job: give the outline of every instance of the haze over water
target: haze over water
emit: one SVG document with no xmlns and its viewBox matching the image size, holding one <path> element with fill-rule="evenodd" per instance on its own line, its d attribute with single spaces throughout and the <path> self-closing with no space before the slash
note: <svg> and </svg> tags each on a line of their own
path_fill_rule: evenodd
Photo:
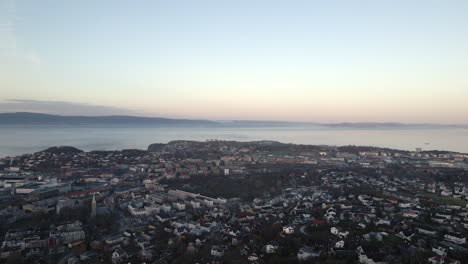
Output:
<svg viewBox="0 0 468 264">
<path fill-rule="evenodd" d="M 239 128 L 213 127 L 209 128 L 193 127 L 138 127 L 134 128 L 108 127 L 91 128 L 87 127 L 28 127 L 0 126 L 0 157 L 18 155 L 40 151 L 53 146 L 73 146 L 86 151 L 97 150 L 118 150 L 131 148 L 146 149 L 151 143 L 166 143 L 170 141 L 183 139 L 203 141 L 207 139 L 216 139 L 241 141 L 272 140 L 288 143 L 320 145 L 352 145 L 385 147 L 406 150 L 413 150 L 418 147 L 427 150 L 445 150 L 468 153 L 468 129 L 345 129 L 314 127 L 285 127 Z"/>
</svg>

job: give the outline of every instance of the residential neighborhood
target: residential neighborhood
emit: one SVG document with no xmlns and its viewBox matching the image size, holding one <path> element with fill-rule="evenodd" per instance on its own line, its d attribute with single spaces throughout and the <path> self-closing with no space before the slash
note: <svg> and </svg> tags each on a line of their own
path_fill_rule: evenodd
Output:
<svg viewBox="0 0 468 264">
<path fill-rule="evenodd" d="M 0 207 L 1 234 L 0 262 L 5 263 L 295 263 L 465 263 L 468 258 L 468 154 L 436 151 L 403 151 L 370 147 L 347 146 L 343 147 L 285 144 L 273 141 L 240 142 L 216 140 L 202 142 L 181 140 L 162 144 L 152 144 L 145 150 L 99 151 L 85 152 L 72 147 L 54 147 L 40 152 L 0 159 Z"/>
</svg>

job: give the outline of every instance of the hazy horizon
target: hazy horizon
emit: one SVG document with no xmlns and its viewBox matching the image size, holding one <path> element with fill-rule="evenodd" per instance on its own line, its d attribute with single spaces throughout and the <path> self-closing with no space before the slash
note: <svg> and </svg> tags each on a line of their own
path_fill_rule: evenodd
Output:
<svg viewBox="0 0 468 264">
<path fill-rule="evenodd" d="M 330 123 L 353 122 L 383 122 L 468 124 L 468 79 L 468 1 L 456 1 L 294 1 L 155 1 L 140 3 L 121 1 L 80 1 L 74 2 L 15 0 L 1 0 L 0 5 L 0 71 L 0 111 L 22 111 L 72 115 L 129 115 L 218 120 L 275 120 Z"/>
<path fill-rule="evenodd" d="M 468 124 L 453 124 L 431 123 L 407 123 L 395 121 L 383 122 L 374 122 L 370 121 L 366 122 L 328 122 L 306 121 L 271 120 L 243 119 L 234 119 L 230 120 L 226 119 L 223 120 L 219 119 L 202 119 L 182 118 L 184 117 L 177 118 L 173 118 L 161 116 L 150 116 L 134 114 L 129 113 L 129 114 L 88 114 L 74 114 L 52 113 L 39 112 L 21 111 L 11 111 L 2 112 L 0 109 L 0 114 L 30 114 L 47 115 L 63 117 L 121 117 L 144 118 L 155 118 L 181 120 L 193 120 L 208 121 L 217 122 L 221 124 L 228 124 L 232 122 L 270 122 L 298 124 L 332 125 L 347 124 L 370 124 L 383 125 L 387 124 L 404 125 L 429 125 L 454 126 L 463 127 L 468 126 Z"/>
</svg>

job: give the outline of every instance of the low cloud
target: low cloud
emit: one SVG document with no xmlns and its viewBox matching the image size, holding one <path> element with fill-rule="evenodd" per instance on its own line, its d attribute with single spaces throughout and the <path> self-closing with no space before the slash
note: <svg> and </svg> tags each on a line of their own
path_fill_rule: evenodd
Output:
<svg viewBox="0 0 468 264">
<path fill-rule="evenodd" d="M 28 112 L 52 114 L 65 115 L 81 115 L 88 116 L 111 115 L 144 115 L 139 111 L 110 106 L 88 104 L 84 103 L 78 103 L 62 101 L 49 101 L 33 100 L 11 99 L 0 102 L 0 112 Z"/>
</svg>

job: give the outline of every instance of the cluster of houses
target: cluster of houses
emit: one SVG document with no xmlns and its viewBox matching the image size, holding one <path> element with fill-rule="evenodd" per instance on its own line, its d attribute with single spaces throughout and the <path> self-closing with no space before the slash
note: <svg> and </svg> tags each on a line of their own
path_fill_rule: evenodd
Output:
<svg viewBox="0 0 468 264">
<path fill-rule="evenodd" d="M 463 173 L 467 168 L 467 154 L 391 151 L 356 151 L 324 146 L 315 147 L 293 146 L 265 141 L 247 145 L 220 141 L 200 142 L 178 141 L 151 147 L 148 152 L 135 150 L 83 152 L 75 149 L 57 149 L 0 160 L 0 213 L 2 244 L 0 251 L 0 258 L 4 260 L 19 256 L 27 260 L 69 263 L 94 263 L 103 259 L 116 263 L 161 263 L 182 258 L 189 262 L 220 263 L 228 259 L 237 259 L 242 262 L 263 263 L 274 259 L 308 263 L 317 258 L 348 259 L 365 263 L 389 263 L 399 258 L 413 258 L 428 257 L 423 262 L 436 263 L 461 263 L 468 254 L 466 239 L 468 227 L 468 186 L 463 179 L 448 182 L 432 176 L 447 173 Z M 288 175 L 288 186 L 279 193 L 261 193 L 254 199 L 212 197 L 171 186 L 173 182 L 192 183 L 192 178 L 203 174 L 208 181 L 210 177 L 222 177 L 240 181 L 259 173 L 283 172 L 287 169 L 291 171 Z M 398 174 L 402 170 L 423 174 L 428 177 L 410 177 Z M 285 146 L 295 151 L 281 152 L 276 150 Z M 49 256 L 66 259 L 53 259 Z"/>
</svg>

